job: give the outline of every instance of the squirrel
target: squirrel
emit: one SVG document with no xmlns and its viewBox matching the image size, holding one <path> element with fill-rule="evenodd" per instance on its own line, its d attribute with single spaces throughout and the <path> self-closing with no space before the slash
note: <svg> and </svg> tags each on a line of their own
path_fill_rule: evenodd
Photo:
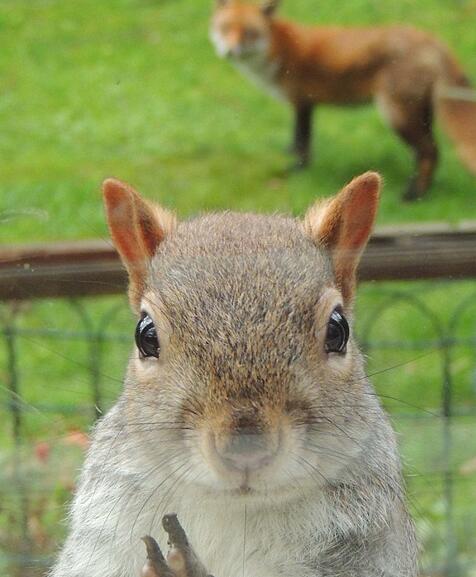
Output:
<svg viewBox="0 0 476 577">
<path fill-rule="evenodd" d="M 296 155 L 298 168 L 306 166 L 310 162 L 313 110 L 317 104 L 354 105 L 374 101 L 385 119 L 397 135 L 409 146 L 415 157 L 415 169 L 404 195 L 404 200 L 411 201 L 423 196 L 431 184 L 438 160 L 438 150 L 432 127 L 434 115 L 442 120 L 462 159 L 470 171 L 476 174 L 476 112 L 475 93 L 461 66 L 445 45 L 430 34 L 409 26 L 398 25 L 376 26 L 307 26 L 276 17 L 279 0 L 262 0 L 261 4 L 240 0 L 216 0 L 210 27 L 210 36 L 219 56 L 225 57 L 252 80 L 291 105 L 295 118 L 292 150 Z"/>
<path fill-rule="evenodd" d="M 229 212 L 205 215 L 180 222 L 166 209 L 141 197 L 132 187 L 112 178 L 104 181 L 103 194 L 111 236 L 129 275 L 129 300 L 137 319 L 134 345 L 120 399 L 97 424 L 71 509 L 69 535 L 50 576 L 55 577 L 140 577 L 195 577 L 386 577 L 414 577 L 417 573 L 417 546 L 413 523 L 407 509 L 395 434 L 365 372 L 364 361 L 353 336 L 353 302 L 358 261 L 370 235 L 377 210 L 381 181 L 378 173 L 368 172 L 352 180 L 334 198 L 317 201 L 302 218 Z M 172 547 L 167 559 L 154 539 L 145 537 L 149 561 L 140 538 L 150 534 L 162 541 L 162 521 Z"/>
</svg>

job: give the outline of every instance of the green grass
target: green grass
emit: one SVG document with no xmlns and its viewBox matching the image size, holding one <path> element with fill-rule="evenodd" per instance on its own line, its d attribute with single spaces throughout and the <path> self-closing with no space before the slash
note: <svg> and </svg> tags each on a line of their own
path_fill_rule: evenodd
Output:
<svg viewBox="0 0 476 577">
<path fill-rule="evenodd" d="M 443 160 L 430 196 L 423 202 L 404 206 L 399 199 L 413 164 L 409 152 L 380 119 L 373 107 L 353 109 L 322 108 L 316 117 L 315 161 L 310 171 L 283 176 L 283 168 L 290 162 L 285 152 L 291 133 L 291 113 L 287 106 L 268 97 L 245 80 L 228 63 L 217 59 L 207 37 L 211 0 L 136 0 L 110 1 L 78 0 L 74 2 L 4 0 L 0 6 L 1 53 L 0 140 L 0 214 L 5 221 L 0 235 L 5 241 L 16 242 L 99 236 L 105 233 L 99 190 L 101 180 L 110 174 L 128 180 L 149 196 L 154 196 L 184 215 L 210 209 L 273 210 L 301 213 L 315 197 L 332 194 L 355 174 L 371 168 L 381 171 L 387 181 L 378 222 L 383 223 L 422 220 L 452 220 L 476 217 L 475 182 L 458 161 L 449 142 L 439 133 Z M 473 31 L 476 2 L 435 1 L 382 3 L 377 0 L 354 0 L 335 9 L 333 2 L 314 5 L 307 0 L 284 1 L 283 14 L 304 21 L 357 23 L 412 22 L 437 34 L 451 45 L 471 78 L 476 79 L 476 38 Z"/>
<path fill-rule="evenodd" d="M 476 183 L 457 160 L 452 146 L 440 129 L 441 162 L 432 191 L 424 201 L 409 205 L 400 203 L 400 196 L 413 165 L 409 151 L 384 124 L 373 107 L 349 109 L 321 108 L 316 117 L 315 160 L 309 171 L 285 174 L 292 119 L 290 109 L 253 87 L 226 62 L 217 59 L 207 37 L 212 0 L 3 0 L 0 6 L 0 79 L 0 242 L 15 243 L 107 236 L 99 191 L 101 180 L 112 175 L 127 180 L 148 196 L 155 197 L 184 217 L 200 211 L 226 209 L 301 213 L 316 197 L 331 195 L 353 176 L 368 169 L 380 170 L 386 182 L 377 223 L 476 219 Z M 446 331 L 453 309 L 474 291 L 474 282 L 435 285 L 425 283 L 362 286 L 356 309 L 361 340 L 380 341 L 380 346 L 368 351 L 370 373 L 401 435 L 402 449 L 409 473 L 411 496 L 419 515 L 419 526 L 433 564 L 444 562 L 444 519 L 441 469 L 443 456 L 441 420 L 427 415 L 440 409 L 442 376 L 441 352 L 424 349 L 419 343 L 437 338 L 431 319 L 406 301 L 396 302 L 395 291 L 418 297 L 437 317 Z M 79 340 L 41 338 L 33 330 L 83 331 L 78 315 L 65 302 L 45 301 L 27 306 L 20 316 L 18 350 L 27 443 L 23 454 L 26 483 L 32 481 L 30 527 L 38 554 L 52 550 L 61 534 L 62 504 L 81 455 L 63 442 L 70 428 L 86 428 L 92 414 L 87 344 Z M 410 22 L 436 34 L 450 45 L 476 84 L 476 0 L 432 0 L 389 2 L 359 0 L 343 3 L 284 0 L 282 13 L 303 22 L 344 23 Z M 11 419 L 0 420 L 0 550 L 20 552 L 21 505 L 12 494 L 17 478 L 12 466 Z M 461 560 L 469 559 L 475 548 L 474 533 L 474 480 L 474 473 L 460 476 L 455 495 L 455 521 Z M 469 414 L 476 406 L 474 344 L 456 348 L 452 358 L 455 408 Z M 127 342 L 114 342 L 105 348 L 102 382 L 106 406 L 116 397 L 130 346 Z M 454 446 L 452 468 L 455 472 L 473 458 L 474 418 L 458 417 L 453 428 Z M 474 340 L 474 299 L 468 303 L 454 336 Z M 107 331 L 130 336 L 134 322 L 125 306 Z M 88 310 L 96 326 L 107 309 L 121 301 L 115 298 L 88 302 Z M 53 452 L 48 468 L 35 461 L 36 442 L 50 442 Z M 5 350 L 0 348 L 0 386 L 7 382 Z M 2 572 L 19 576 L 18 563 Z M 366 321 L 375 317 L 375 329 L 369 334 Z M 62 405 L 62 413 L 49 413 L 50 405 Z M 380 307 L 388 298 L 393 306 L 380 313 Z M 396 340 L 403 345 L 398 351 L 388 346 Z M 0 572 L 9 558 L 0 555 Z"/>
</svg>

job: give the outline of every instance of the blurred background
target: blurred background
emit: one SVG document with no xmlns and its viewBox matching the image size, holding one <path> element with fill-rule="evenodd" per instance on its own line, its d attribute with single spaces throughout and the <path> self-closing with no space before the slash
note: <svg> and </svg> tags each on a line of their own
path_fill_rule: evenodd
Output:
<svg viewBox="0 0 476 577">
<path fill-rule="evenodd" d="M 405 205 L 399 199 L 412 168 L 411 154 L 381 120 L 374 107 L 350 108 L 321 107 L 315 120 L 314 162 L 306 172 L 285 172 L 292 117 L 290 107 L 272 99 L 241 77 L 228 63 L 217 58 L 207 36 L 212 0 L 2 0 L 0 7 L 0 381 L 0 574 L 12 577 L 43 575 L 65 533 L 65 508 L 88 443 L 88 429 L 118 395 L 136 324 L 125 299 L 123 279 L 108 240 L 99 191 L 101 180 L 110 175 L 130 182 L 147 197 L 156 198 L 183 217 L 209 210 L 228 209 L 301 214 L 315 198 L 335 193 L 349 178 L 369 169 L 379 170 L 385 178 L 373 263 L 368 256 L 357 302 L 357 331 L 368 358 L 369 373 L 399 433 L 411 504 L 422 543 L 422 575 L 476 576 L 476 288 L 473 277 L 476 258 L 476 180 L 461 166 L 448 139 L 437 129 L 441 160 L 434 185 L 425 200 Z M 452 48 L 470 78 L 476 83 L 476 0 L 348 0 L 337 5 L 329 0 L 283 0 L 280 14 L 301 22 L 354 24 L 411 23 L 438 35 Z"/>
</svg>

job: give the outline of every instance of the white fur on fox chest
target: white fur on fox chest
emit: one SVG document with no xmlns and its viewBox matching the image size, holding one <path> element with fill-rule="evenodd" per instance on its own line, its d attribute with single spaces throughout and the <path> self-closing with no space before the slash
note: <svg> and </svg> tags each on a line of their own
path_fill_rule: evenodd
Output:
<svg viewBox="0 0 476 577">
<path fill-rule="evenodd" d="M 275 60 L 270 60 L 266 55 L 259 54 L 245 58 L 231 60 L 235 67 L 255 85 L 263 89 L 276 98 L 282 100 L 287 97 L 277 81 L 277 76 L 279 68 L 279 63 Z"/>
</svg>

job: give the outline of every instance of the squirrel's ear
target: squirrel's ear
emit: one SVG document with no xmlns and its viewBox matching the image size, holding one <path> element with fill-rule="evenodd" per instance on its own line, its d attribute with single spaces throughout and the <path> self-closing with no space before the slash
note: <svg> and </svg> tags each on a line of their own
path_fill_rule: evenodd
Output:
<svg viewBox="0 0 476 577">
<path fill-rule="evenodd" d="M 105 208 L 110 231 L 115 246 L 128 272 L 130 281 L 129 290 L 130 302 L 134 309 L 138 309 L 145 287 L 148 266 L 158 247 L 163 240 L 176 227 L 175 216 L 161 207 L 145 200 L 130 186 L 116 179 L 107 179 L 102 186 Z"/>
<path fill-rule="evenodd" d="M 317 202 L 309 209 L 304 218 L 304 228 L 308 236 L 319 246 L 327 248 L 330 252 L 336 281 L 347 305 L 354 295 L 356 269 L 371 232 L 377 210 L 381 185 L 381 178 L 376 172 L 368 172 L 355 178 L 334 197 L 328 200 Z"/>
<path fill-rule="evenodd" d="M 261 11 L 267 16 L 272 16 L 275 12 L 277 9 L 279 5 L 279 0 L 264 0 L 261 4 Z"/>
</svg>

